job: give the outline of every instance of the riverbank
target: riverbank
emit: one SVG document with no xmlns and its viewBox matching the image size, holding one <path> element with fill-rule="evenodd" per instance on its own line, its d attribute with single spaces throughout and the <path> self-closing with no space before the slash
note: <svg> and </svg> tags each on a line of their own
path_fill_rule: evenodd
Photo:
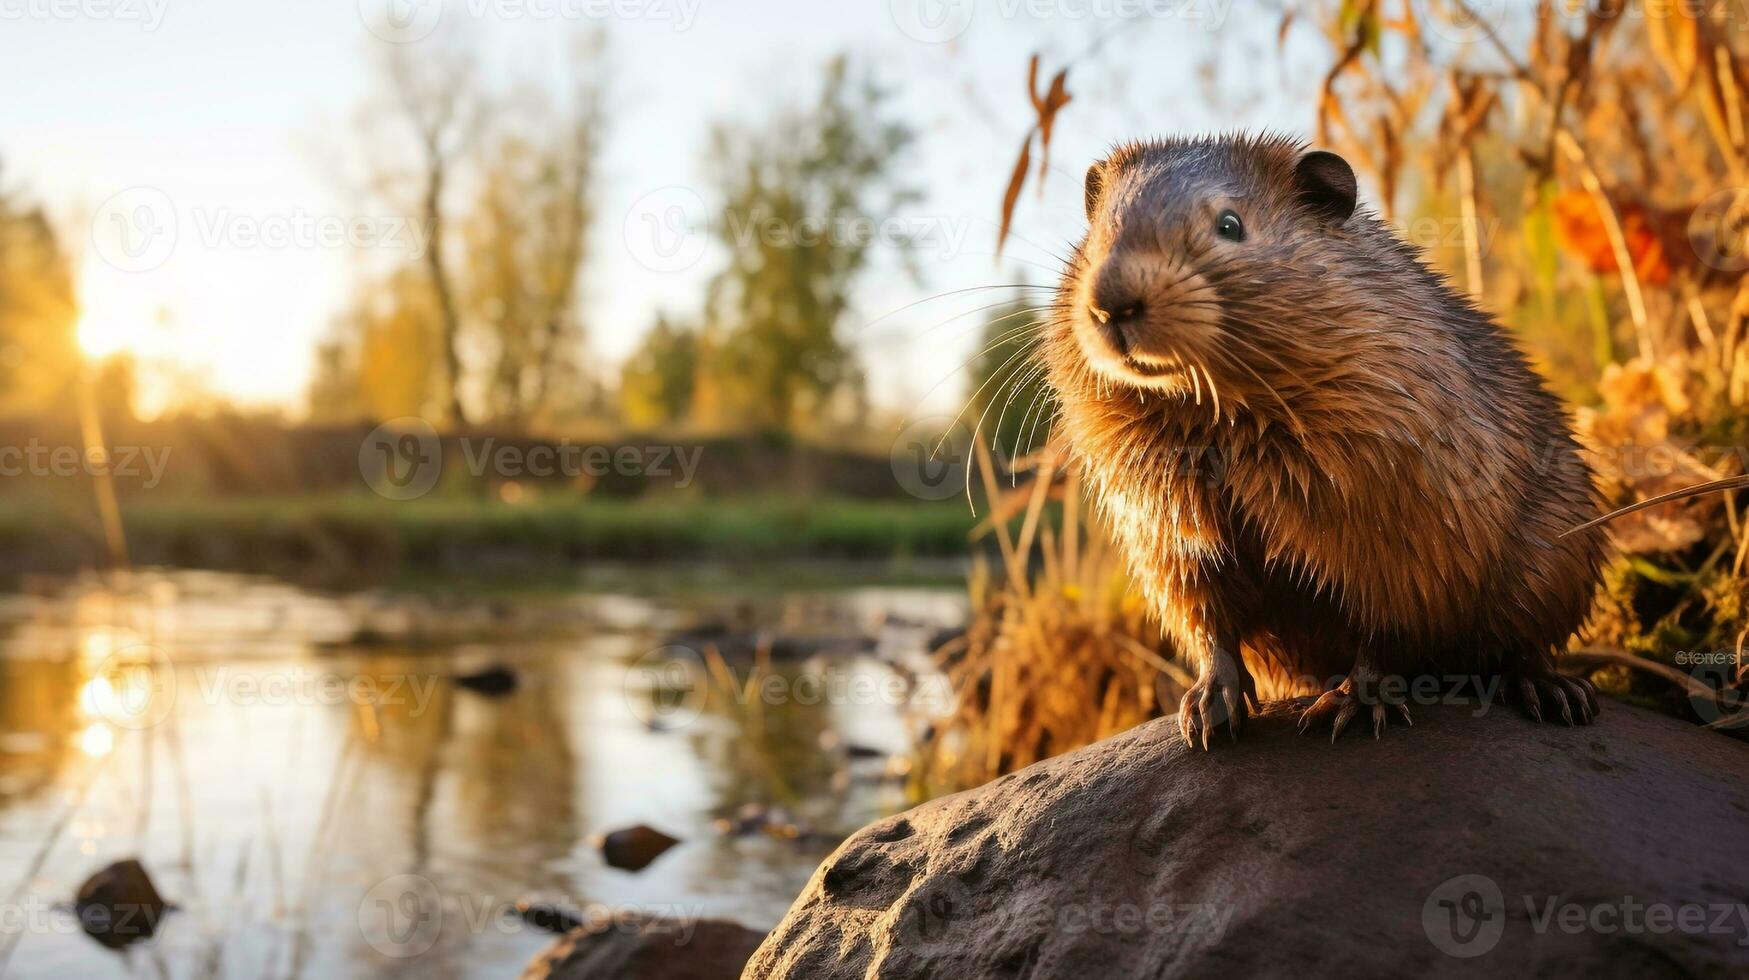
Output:
<svg viewBox="0 0 1749 980">
<path fill-rule="evenodd" d="M 534 575 L 572 570 L 592 563 L 647 560 L 774 561 L 797 559 L 900 561 L 964 556 L 974 520 L 962 501 L 814 499 L 632 499 L 555 497 L 515 503 L 443 496 L 399 503 L 364 493 L 310 497 L 176 498 L 127 501 L 120 507 L 129 559 L 133 564 L 265 573 L 303 580 L 343 574 L 349 579 L 386 581 L 413 574 L 489 572 Z M 102 566 L 106 560 L 105 537 L 88 501 L 69 504 L 40 499 L 15 499 L 0 511 L 0 574 L 61 573 Z"/>
</svg>

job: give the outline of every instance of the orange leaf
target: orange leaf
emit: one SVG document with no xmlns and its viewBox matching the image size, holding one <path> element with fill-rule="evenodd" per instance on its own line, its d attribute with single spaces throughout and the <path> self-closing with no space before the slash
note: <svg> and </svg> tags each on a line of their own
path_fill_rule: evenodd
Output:
<svg viewBox="0 0 1749 980">
<path fill-rule="evenodd" d="M 999 257 L 1009 231 L 1013 214 L 1030 165 L 1031 141 L 1035 130 L 1028 130 L 1004 197 L 996 252 Z"/>
</svg>

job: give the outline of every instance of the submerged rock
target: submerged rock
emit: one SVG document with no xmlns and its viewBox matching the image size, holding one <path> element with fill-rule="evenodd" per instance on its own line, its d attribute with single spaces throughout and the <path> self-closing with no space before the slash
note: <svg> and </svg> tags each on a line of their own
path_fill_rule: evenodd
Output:
<svg viewBox="0 0 1749 980">
<path fill-rule="evenodd" d="M 471 673 L 456 675 L 453 679 L 458 686 L 477 693 L 493 697 L 505 696 L 514 692 L 518 686 L 518 675 L 509 668 L 502 665 L 493 665 Z"/>
<path fill-rule="evenodd" d="M 678 844 L 679 840 L 645 825 L 639 825 L 609 833 L 601 839 L 600 848 L 604 859 L 610 866 L 633 871 L 641 870 L 670 848 Z"/>
<path fill-rule="evenodd" d="M 1593 727 L 1535 725 L 1510 710 L 1459 704 L 1415 707 L 1415 726 L 1336 742 L 1295 734 L 1291 705 L 1276 704 L 1210 753 L 1189 750 L 1168 718 L 865 828 L 824 861 L 786 917 L 749 963 L 746 978 L 805 978 L 1290 976 L 1307 973 L 1360 976 L 1536 975 L 1540 977 L 1749 975 L 1749 879 L 1741 870 L 1749 828 L 1749 745 L 1613 701 Z"/>
<path fill-rule="evenodd" d="M 582 919 L 573 911 L 556 902 L 551 902 L 533 898 L 525 898 L 515 902 L 515 910 L 521 919 L 536 927 L 550 932 L 563 934 L 582 925 Z"/>
<path fill-rule="evenodd" d="M 630 920 L 618 919 L 572 930 L 533 958 L 521 975 L 522 980 L 735 980 L 764 935 L 732 922 L 709 919 L 691 921 L 656 917 L 642 917 Z"/>
<path fill-rule="evenodd" d="M 75 899 L 75 910 L 84 931 L 100 943 L 111 948 L 119 948 L 153 936 L 168 906 L 140 862 L 134 859 L 126 859 L 107 866 L 90 877 L 80 888 Z"/>
</svg>

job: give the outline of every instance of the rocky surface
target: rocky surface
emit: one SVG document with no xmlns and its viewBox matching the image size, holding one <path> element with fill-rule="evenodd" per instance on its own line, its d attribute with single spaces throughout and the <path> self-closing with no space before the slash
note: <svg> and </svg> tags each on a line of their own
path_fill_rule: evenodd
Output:
<svg viewBox="0 0 1749 980">
<path fill-rule="evenodd" d="M 658 918 L 648 918 L 634 922 L 618 920 L 572 930 L 538 955 L 526 967 L 520 980 L 735 980 L 764 935 L 731 922 L 707 919 L 688 922 Z"/>
<path fill-rule="evenodd" d="M 747 965 L 746 978 L 1115 977 L 1348 975 L 1353 976 L 1749 976 L 1749 745 L 1620 703 L 1606 702 L 1597 726 L 1535 725 L 1509 709 L 1456 704 L 1415 707 L 1415 727 L 1348 735 L 1339 742 L 1295 734 L 1289 704 L 1270 705 L 1234 745 L 1224 739 L 1208 754 L 1186 748 L 1169 718 L 865 828 L 822 864 L 792 909 Z"/>
</svg>

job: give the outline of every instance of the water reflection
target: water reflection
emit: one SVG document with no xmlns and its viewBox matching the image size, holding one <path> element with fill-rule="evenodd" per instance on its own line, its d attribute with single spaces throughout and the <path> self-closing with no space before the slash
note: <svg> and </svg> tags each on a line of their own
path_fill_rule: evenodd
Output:
<svg viewBox="0 0 1749 980">
<path fill-rule="evenodd" d="M 181 573 L 140 576 L 120 589 L 94 580 L 63 583 L 0 600 L 0 890 L 0 955 L 13 975 L 318 976 L 358 972 L 416 976 L 512 975 L 549 937 L 502 913 L 518 898 L 541 894 L 574 904 L 732 917 L 758 928 L 771 926 L 839 836 L 906 802 L 878 760 L 848 762 L 844 745 L 902 749 L 906 724 L 889 699 L 806 695 L 802 676 L 890 678 L 882 659 L 963 615 L 954 592 L 928 589 L 768 590 L 727 601 L 732 615 L 793 628 L 870 634 L 878 655 L 802 664 L 723 664 L 736 684 L 773 679 L 778 697 L 714 698 L 698 717 L 662 726 L 627 691 L 628 666 L 660 643 L 660 631 L 723 614 L 706 598 L 558 592 L 525 597 L 321 595 L 258 579 Z M 178 909 L 155 941 L 115 954 L 83 937 L 65 904 L 85 877 L 109 862 L 138 854 Z M 591 837 L 642 822 L 684 841 L 639 874 L 606 867 Z M 456 687 L 449 679 L 487 664 L 506 664 L 520 679 L 513 693 L 493 699 Z M 756 818 L 772 807 L 785 816 L 769 829 Z"/>
</svg>

